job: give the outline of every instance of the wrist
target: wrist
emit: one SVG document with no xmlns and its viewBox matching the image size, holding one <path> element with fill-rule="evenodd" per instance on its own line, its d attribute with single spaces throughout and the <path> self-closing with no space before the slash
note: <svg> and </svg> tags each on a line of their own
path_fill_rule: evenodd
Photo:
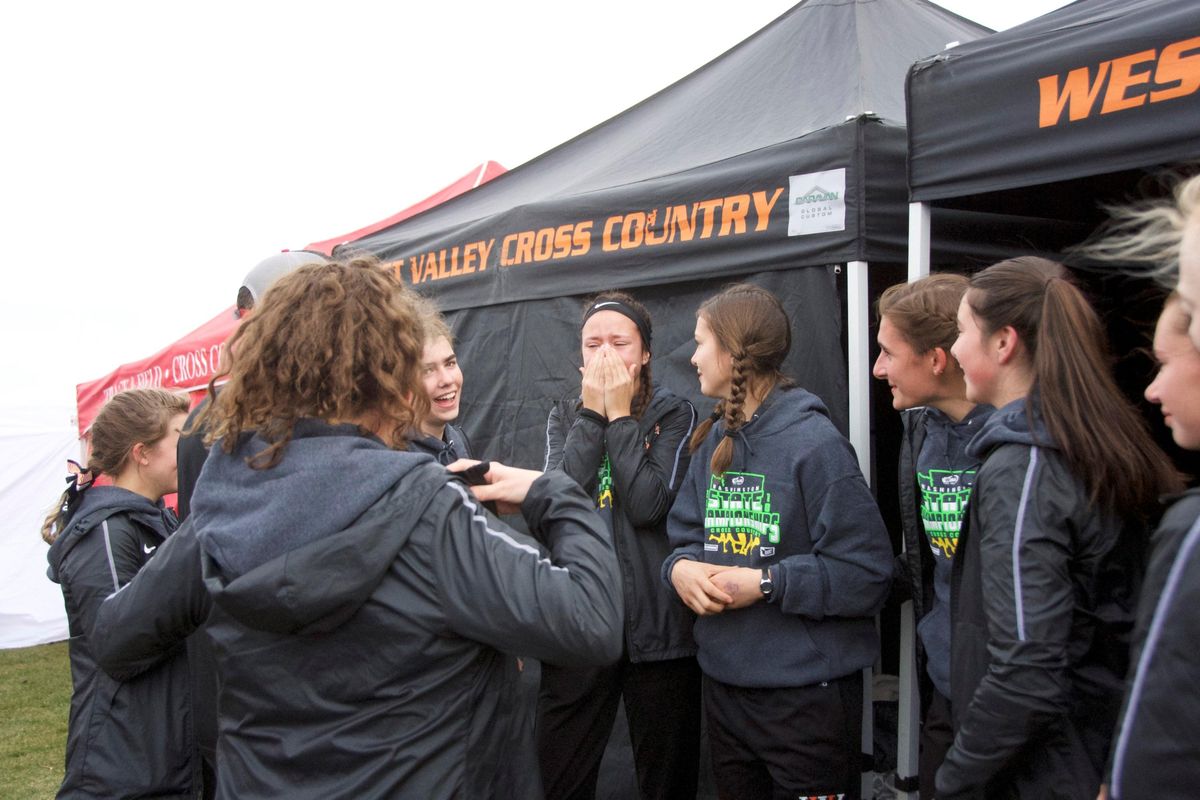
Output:
<svg viewBox="0 0 1200 800">
<path fill-rule="evenodd" d="M 608 419 L 604 416 L 602 412 L 596 410 L 589 406 L 585 405 L 578 414 L 581 418 L 589 420 L 603 426 L 607 425 Z"/>
<path fill-rule="evenodd" d="M 761 568 L 759 580 L 759 589 L 762 595 L 763 600 L 768 603 L 773 603 L 778 594 L 776 579 L 776 569 L 772 566 L 768 566 Z"/>
</svg>

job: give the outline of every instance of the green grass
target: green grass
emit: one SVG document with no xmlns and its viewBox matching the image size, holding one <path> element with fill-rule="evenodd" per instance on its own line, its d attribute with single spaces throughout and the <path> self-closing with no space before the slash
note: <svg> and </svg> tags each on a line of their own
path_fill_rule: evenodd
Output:
<svg viewBox="0 0 1200 800">
<path fill-rule="evenodd" d="M 21 649 L 0 650 L 0 797 L 10 800 L 42 800 L 53 797 L 63 777 L 64 755 L 71 690 L 71 682 L 67 642 Z"/>
</svg>

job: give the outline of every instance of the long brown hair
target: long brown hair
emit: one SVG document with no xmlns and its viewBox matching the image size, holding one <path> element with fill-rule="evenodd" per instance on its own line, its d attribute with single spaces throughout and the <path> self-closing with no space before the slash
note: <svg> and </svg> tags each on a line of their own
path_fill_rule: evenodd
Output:
<svg viewBox="0 0 1200 800">
<path fill-rule="evenodd" d="M 1011 325 L 1026 348 L 1033 373 L 1033 389 L 1040 397 L 1040 410 L 1054 444 L 1061 450 L 1069 468 L 1086 485 L 1091 501 L 1120 516 L 1152 509 L 1161 493 L 1179 488 L 1180 481 L 1168 458 L 1150 438 L 1145 420 L 1119 390 L 1111 371 L 1104 329 L 1098 316 L 1061 264 L 1038 257 L 1023 257 L 995 264 L 972 277 L 966 300 L 986 336 L 1003 327 Z M 1032 410 L 1027 396 L 1027 414 Z"/>
<path fill-rule="evenodd" d="M 730 354 L 732 375 L 730 397 L 718 402 L 712 416 L 698 424 L 690 442 L 690 450 L 694 452 L 706 438 L 716 420 L 723 418 L 726 433 L 734 433 L 745 424 L 743 408 L 747 394 L 751 390 L 762 398 L 777 385 L 791 385 L 791 381 L 779 371 L 791 347 L 791 327 L 789 318 L 777 298 L 765 289 L 751 284 L 732 284 L 717 295 L 705 301 L 696 312 L 697 317 L 704 319 L 720 347 Z M 733 443 L 727 434 L 715 449 L 710 464 L 713 475 L 723 474 L 732 462 Z"/>
<path fill-rule="evenodd" d="M 186 397 L 156 388 L 129 389 L 116 394 L 102 407 L 91 426 L 88 469 L 89 482 L 103 474 L 115 477 L 123 470 L 135 445 L 154 446 L 168 434 L 171 421 L 180 414 L 188 413 L 189 404 Z M 51 544 L 67 521 L 67 503 L 71 493 L 69 489 L 61 495 L 53 511 L 46 516 L 40 530 L 43 540 Z"/>
<path fill-rule="evenodd" d="M 220 441 L 225 452 L 233 452 L 242 433 L 253 431 L 271 444 L 249 463 L 254 468 L 269 468 L 277 464 L 298 420 L 309 416 L 327 421 L 348 421 L 371 416 L 389 447 L 404 449 L 407 431 L 428 412 L 428 402 L 418 374 L 426 335 L 410 292 L 374 258 L 357 257 L 349 261 L 304 266 L 276 281 L 229 342 L 229 367 L 211 381 L 210 390 L 226 374 L 229 379 L 217 393 L 205 420 L 208 442 Z"/>
<path fill-rule="evenodd" d="M 616 301 L 622 303 L 641 316 L 646 326 L 651 325 L 651 318 L 647 309 L 641 303 L 625 292 L 613 290 L 601 293 L 585 301 L 581 323 L 586 322 L 592 307 L 597 303 L 605 301 Z M 650 359 L 639 370 L 639 385 L 631 403 L 631 415 L 636 419 L 640 419 L 653 397 L 653 388 Z M 651 354 L 651 343 L 642 338 L 639 325 L 639 336 L 643 349 L 647 354 Z"/>
</svg>

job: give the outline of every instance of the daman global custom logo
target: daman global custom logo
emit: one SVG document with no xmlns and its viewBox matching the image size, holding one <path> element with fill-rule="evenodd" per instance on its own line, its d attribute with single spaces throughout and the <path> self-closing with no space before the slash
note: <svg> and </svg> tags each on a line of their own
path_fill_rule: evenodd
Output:
<svg viewBox="0 0 1200 800">
<path fill-rule="evenodd" d="M 845 168 L 833 170 L 789 176 L 789 224 L 788 235 L 793 236 L 840 231 L 845 230 Z"/>
</svg>

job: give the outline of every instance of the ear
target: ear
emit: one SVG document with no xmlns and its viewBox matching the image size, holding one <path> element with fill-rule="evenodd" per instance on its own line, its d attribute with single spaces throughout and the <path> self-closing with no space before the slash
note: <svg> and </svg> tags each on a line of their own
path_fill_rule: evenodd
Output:
<svg viewBox="0 0 1200 800">
<path fill-rule="evenodd" d="M 1007 365 L 1015 360 L 1023 348 L 1023 344 L 1018 333 L 1012 325 L 1002 327 L 992 334 L 992 346 L 1000 365 Z"/>
<path fill-rule="evenodd" d="M 931 370 L 935 376 L 940 377 L 945 373 L 949 360 L 949 356 L 944 348 L 935 345 L 929 352 L 928 358 L 930 362 Z"/>
<path fill-rule="evenodd" d="M 145 444 L 137 441 L 131 449 L 130 454 L 134 462 L 141 465 L 149 465 L 149 460 L 147 453 L 148 449 Z"/>
<path fill-rule="evenodd" d="M 643 350 L 643 354 L 641 360 L 641 365 L 644 366 L 647 364 L 651 357 L 651 353 L 647 350 Z"/>
</svg>

